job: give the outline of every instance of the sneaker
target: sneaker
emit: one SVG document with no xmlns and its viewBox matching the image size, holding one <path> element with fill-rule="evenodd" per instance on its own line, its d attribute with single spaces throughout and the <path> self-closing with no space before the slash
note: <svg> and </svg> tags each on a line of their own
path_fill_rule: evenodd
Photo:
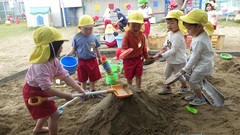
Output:
<svg viewBox="0 0 240 135">
<path fill-rule="evenodd" d="M 192 94 L 185 97 L 184 99 L 188 101 L 193 101 L 196 97 L 195 93 L 192 93 Z"/>
<path fill-rule="evenodd" d="M 92 98 L 99 98 L 100 94 L 94 94 L 96 95 L 91 95 Z M 93 90 L 90 92 L 95 92 L 97 90 Z"/>
<path fill-rule="evenodd" d="M 184 94 L 188 92 L 188 88 L 187 87 L 185 88 L 186 87 L 181 87 L 178 92 L 178 94 Z"/>
<path fill-rule="evenodd" d="M 171 94 L 172 93 L 172 89 L 170 88 L 168 88 L 164 87 L 158 94 L 162 95 Z"/>
<path fill-rule="evenodd" d="M 143 66 L 142 70 L 143 68 L 143 71 L 147 70 L 147 67 L 145 66 Z"/>
<path fill-rule="evenodd" d="M 83 101 L 83 102 L 88 100 L 88 96 L 87 95 L 84 97 L 80 97 L 80 100 Z M 88 90 L 84 91 L 87 93 L 90 91 Z"/>
<path fill-rule="evenodd" d="M 201 97 L 203 98 L 196 98 L 192 101 L 188 103 L 191 105 L 196 105 L 197 106 L 198 105 L 202 105 L 206 104 L 205 98 Z"/>
</svg>

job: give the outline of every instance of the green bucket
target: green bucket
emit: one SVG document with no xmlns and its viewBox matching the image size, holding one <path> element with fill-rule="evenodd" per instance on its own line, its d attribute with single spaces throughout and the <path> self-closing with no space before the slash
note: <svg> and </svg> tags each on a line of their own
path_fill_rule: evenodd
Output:
<svg viewBox="0 0 240 135">
<path fill-rule="evenodd" d="M 113 73 L 118 73 L 118 65 L 116 64 L 110 64 L 111 69 Z"/>
<path fill-rule="evenodd" d="M 116 84 L 118 81 L 118 74 L 116 73 L 115 73 L 108 75 L 107 73 L 106 76 L 106 84 Z"/>
</svg>

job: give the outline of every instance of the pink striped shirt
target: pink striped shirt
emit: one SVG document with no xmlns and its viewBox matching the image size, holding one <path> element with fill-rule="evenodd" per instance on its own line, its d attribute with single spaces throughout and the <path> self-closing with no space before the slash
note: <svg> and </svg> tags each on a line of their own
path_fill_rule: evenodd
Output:
<svg viewBox="0 0 240 135">
<path fill-rule="evenodd" d="M 31 86 L 34 87 L 39 87 L 43 90 L 45 90 L 51 87 L 52 83 L 52 79 L 56 76 L 60 76 L 63 79 L 69 75 L 67 69 L 66 71 L 60 63 L 60 61 L 56 58 L 54 59 L 55 65 L 52 64 L 48 61 L 44 63 L 36 64 L 32 64 L 28 70 L 25 78 L 27 83 Z"/>
</svg>

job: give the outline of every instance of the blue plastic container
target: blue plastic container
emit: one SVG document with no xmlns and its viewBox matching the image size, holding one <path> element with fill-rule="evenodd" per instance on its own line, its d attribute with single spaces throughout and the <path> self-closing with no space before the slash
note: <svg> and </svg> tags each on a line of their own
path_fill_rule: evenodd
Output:
<svg viewBox="0 0 240 135">
<path fill-rule="evenodd" d="M 63 57 L 60 59 L 60 63 L 62 64 L 64 69 L 66 69 L 69 73 L 70 74 L 74 74 L 76 70 L 78 63 L 78 61 L 75 57 L 71 56 L 65 56 L 67 57 Z"/>
<path fill-rule="evenodd" d="M 114 38 L 116 39 L 118 48 L 121 48 L 122 44 L 123 34 L 120 34 Z"/>
</svg>

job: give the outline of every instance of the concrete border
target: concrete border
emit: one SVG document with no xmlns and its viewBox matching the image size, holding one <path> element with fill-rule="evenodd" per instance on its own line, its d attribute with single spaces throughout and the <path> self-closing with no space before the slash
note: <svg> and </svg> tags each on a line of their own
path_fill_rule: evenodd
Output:
<svg viewBox="0 0 240 135">
<path fill-rule="evenodd" d="M 24 70 L 19 72 L 6 77 L 0 80 L 0 84 L 3 83 L 5 83 L 11 80 L 16 79 L 22 77 L 24 76 L 22 75 L 25 75 L 28 69 L 26 69 Z"/>
</svg>

